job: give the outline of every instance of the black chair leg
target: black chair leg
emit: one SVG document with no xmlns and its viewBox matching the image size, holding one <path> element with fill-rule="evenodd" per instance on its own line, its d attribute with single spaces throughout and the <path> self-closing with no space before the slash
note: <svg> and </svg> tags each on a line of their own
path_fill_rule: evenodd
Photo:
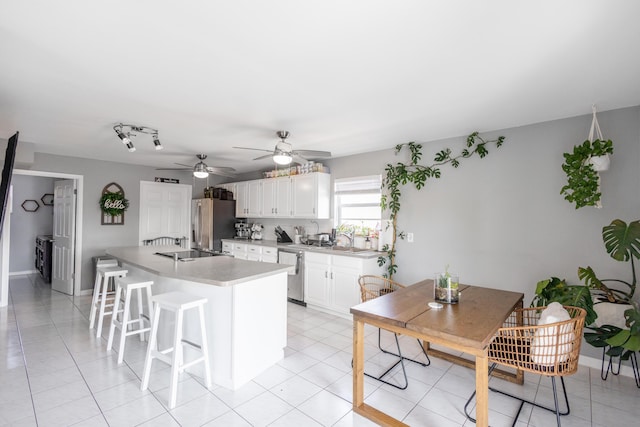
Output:
<svg viewBox="0 0 640 427">
<path fill-rule="evenodd" d="M 519 416 L 525 402 L 533 406 L 555 413 L 558 427 L 561 427 L 560 416 L 564 416 L 570 414 L 570 408 L 564 379 L 561 375 L 560 378 L 566 407 L 566 411 L 561 411 L 558 403 L 556 382 L 554 376 L 551 377 L 554 399 L 554 407 L 552 408 L 544 406 L 539 404 L 490 387 L 489 390 L 496 392 L 520 401 L 520 404 L 516 415 L 513 422 L 512 427 L 516 425 Z M 468 407 L 475 396 L 476 392 L 474 391 L 464 406 L 464 411 L 467 418 L 475 423 L 477 421 L 470 415 Z M 489 375 L 490 377 L 497 364 L 492 364 L 489 370 Z"/>
<path fill-rule="evenodd" d="M 397 334 L 394 333 L 394 335 L 399 356 L 399 360 L 396 362 L 383 373 L 381 375 L 377 376 L 372 375 L 365 372 L 364 373 L 365 376 L 375 379 L 383 383 L 402 390 L 406 389 L 408 386 L 408 380 L 404 363 L 405 358 L 401 355 L 401 351 Z M 383 379 L 390 371 L 398 365 L 401 364 L 403 374 L 404 378 L 404 387 L 387 381 Z M 387 352 L 383 350 L 386 354 L 395 354 L 393 353 Z M 352 365 L 353 367 L 353 360 Z"/>
<path fill-rule="evenodd" d="M 431 362 L 429 357 L 420 340 L 418 338 L 417 341 L 421 349 L 427 360 L 427 362 L 425 363 L 409 358 L 401 356 L 405 360 L 407 360 L 420 365 L 424 367 L 429 366 Z M 381 329 L 379 329 L 378 340 L 378 347 L 383 353 L 391 355 L 398 357 L 401 357 L 400 354 L 397 354 L 384 349 L 381 346 Z M 396 336 L 396 342 L 397 340 L 397 333 Z"/>
<path fill-rule="evenodd" d="M 632 368 L 633 370 L 635 382 L 637 387 L 640 388 L 640 372 L 635 352 L 632 352 L 630 356 Z"/>
</svg>

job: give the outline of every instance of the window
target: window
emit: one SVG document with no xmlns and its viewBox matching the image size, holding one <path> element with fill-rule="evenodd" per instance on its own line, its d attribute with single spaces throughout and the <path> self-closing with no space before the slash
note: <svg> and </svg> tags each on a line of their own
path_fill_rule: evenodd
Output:
<svg viewBox="0 0 640 427">
<path fill-rule="evenodd" d="M 335 211 L 334 218 L 336 229 L 354 229 L 356 234 L 365 235 L 373 234 L 380 229 L 381 219 L 381 209 L 380 205 L 381 193 L 381 175 L 368 176 L 339 179 L 334 180 L 334 195 L 335 199 L 334 203 Z"/>
</svg>

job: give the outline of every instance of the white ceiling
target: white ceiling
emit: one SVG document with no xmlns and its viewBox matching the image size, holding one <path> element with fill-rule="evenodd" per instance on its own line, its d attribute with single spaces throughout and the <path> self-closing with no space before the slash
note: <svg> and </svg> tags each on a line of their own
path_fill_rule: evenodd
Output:
<svg viewBox="0 0 640 427">
<path fill-rule="evenodd" d="M 230 166 L 242 171 L 269 168 L 271 161 L 251 162 L 262 153 L 230 148 L 236 146 L 272 149 L 277 141 L 276 130 L 289 130 L 294 149 L 330 150 L 335 157 L 388 148 L 410 140 L 425 141 L 591 113 L 592 103 L 601 111 L 640 104 L 640 2 L 634 0 L 492 1 L 254 0 L 204 1 L 127 0 L 97 1 L 1 0 L 0 9 L 0 138 L 6 138 L 19 129 L 21 142 L 36 143 L 36 151 L 171 168 L 174 162 L 195 163 L 195 153 L 207 153 L 209 165 Z M 118 121 L 157 128 L 166 150 L 156 153 L 148 134 L 133 139 L 138 151 L 129 154 L 111 129 Z"/>
</svg>

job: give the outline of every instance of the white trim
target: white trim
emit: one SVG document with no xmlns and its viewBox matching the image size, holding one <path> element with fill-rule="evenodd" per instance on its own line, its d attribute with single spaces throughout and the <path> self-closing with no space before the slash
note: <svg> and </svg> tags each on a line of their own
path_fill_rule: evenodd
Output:
<svg viewBox="0 0 640 427">
<path fill-rule="evenodd" d="M 83 219 L 83 175 L 43 171 L 17 169 L 13 169 L 13 174 L 20 175 L 46 177 L 68 179 L 72 179 L 76 181 L 77 198 L 76 199 L 76 232 L 74 280 L 74 295 L 81 295 L 81 289 L 82 279 L 81 275 L 82 257 L 82 241 Z"/>
<path fill-rule="evenodd" d="M 11 276 L 28 275 L 38 273 L 38 271 L 36 270 L 26 270 L 28 271 L 10 272 L 9 273 L 10 278 Z"/>
</svg>

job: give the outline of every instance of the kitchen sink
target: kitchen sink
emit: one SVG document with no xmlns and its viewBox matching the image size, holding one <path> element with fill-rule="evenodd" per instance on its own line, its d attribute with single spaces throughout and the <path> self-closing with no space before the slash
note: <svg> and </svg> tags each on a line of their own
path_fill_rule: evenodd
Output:
<svg viewBox="0 0 640 427">
<path fill-rule="evenodd" d="M 354 253 L 370 251 L 372 250 L 370 249 L 352 248 L 340 246 L 332 246 L 334 247 L 329 247 L 326 249 L 333 251 L 348 252 L 352 252 Z"/>
</svg>

